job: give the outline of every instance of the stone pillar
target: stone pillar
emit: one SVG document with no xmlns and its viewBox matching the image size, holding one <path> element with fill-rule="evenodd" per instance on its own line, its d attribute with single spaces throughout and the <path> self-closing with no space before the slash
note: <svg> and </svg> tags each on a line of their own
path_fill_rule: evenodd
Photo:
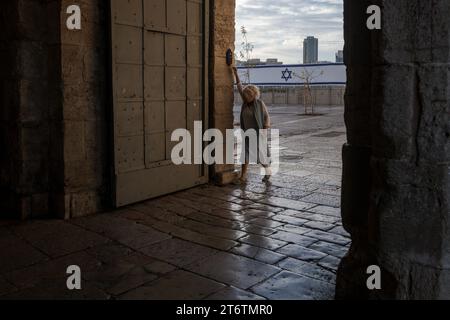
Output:
<svg viewBox="0 0 450 320">
<path fill-rule="evenodd" d="M 18 89 L 19 85 L 19 61 L 20 41 L 14 40 L 19 38 L 18 7 L 16 2 L 10 1 L 4 1 L 0 3 L 0 28 L 2 31 L 0 34 L 0 125 L 0 145 L 2 149 L 0 153 L 0 218 L 10 218 L 22 215 L 20 208 L 21 199 L 18 190 L 20 152 L 19 143 L 20 138 L 19 134 L 21 126 L 19 120 L 19 109 L 18 107 L 20 98 Z"/>
<path fill-rule="evenodd" d="M 372 259 L 369 253 L 368 238 L 368 222 L 369 200 L 371 183 L 370 166 L 371 147 L 372 143 L 370 128 L 371 100 L 372 51 L 373 53 L 372 33 L 366 27 L 366 9 L 373 1 L 360 1 L 344 0 L 344 10 L 345 62 L 347 66 L 347 84 L 345 96 L 345 119 L 348 141 L 343 150 L 342 212 L 343 224 L 345 229 L 352 235 L 352 245 L 349 253 L 342 261 L 338 271 L 336 295 L 338 299 L 344 298 L 363 299 L 369 296 L 366 286 L 366 270 Z"/>
<path fill-rule="evenodd" d="M 66 9 L 73 1 L 61 0 L 61 45 L 61 80 L 64 85 L 62 91 L 62 119 L 63 141 L 64 182 L 62 206 L 59 211 L 62 217 L 69 218 L 98 212 L 105 209 L 110 203 L 110 186 L 108 150 L 108 84 L 108 42 L 109 28 L 108 24 L 109 6 L 106 1 L 83 1 L 79 2 L 82 12 L 82 30 L 68 30 L 65 25 Z"/>
<path fill-rule="evenodd" d="M 2 103 L 2 131 L 0 135 L 2 140 L 1 175 L 1 213 L 8 212 L 15 218 L 36 218 L 49 215 L 50 209 L 49 200 L 51 196 L 50 185 L 54 178 L 49 172 L 53 164 L 50 155 L 53 151 L 50 130 L 50 124 L 53 110 L 51 89 L 54 72 L 58 61 L 53 59 L 53 43 L 55 36 L 59 31 L 53 28 L 55 20 L 59 20 L 57 16 L 49 16 L 48 10 L 52 5 L 53 1 L 23 0 L 16 1 L 5 1 L 1 3 L 2 39 L 2 57 L 1 61 L 2 77 L 1 95 Z"/>
<path fill-rule="evenodd" d="M 233 78 L 230 67 L 226 63 L 226 53 L 227 49 L 232 49 L 234 53 L 235 25 L 235 0 L 210 0 L 211 7 L 210 12 L 210 93 L 210 127 L 220 129 L 224 134 L 227 129 L 233 129 L 234 125 L 233 107 L 234 105 Z M 234 165 L 215 165 L 213 168 L 212 176 L 215 181 L 220 184 L 226 184 L 232 182 L 237 176 Z"/>
<path fill-rule="evenodd" d="M 445 0 L 428 1 L 424 0 L 372 1 L 355 2 L 346 0 L 345 8 L 346 63 L 348 67 L 348 85 L 346 95 L 346 119 L 349 141 L 344 148 L 344 166 L 342 212 L 345 228 L 351 233 L 353 242 L 350 252 L 343 260 L 339 269 L 337 285 L 337 298 L 449 299 L 450 295 L 449 182 L 450 98 L 449 94 L 450 46 L 449 27 L 450 3 Z M 365 10 L 369 4 L 379 4 L 382 9 L 382 31 L 370 31 L 365 28 Z M 373 263 L 382 268 L 382 290 L 369 292 L 366 287 L 365 269 Z"/>
<path fill-rule="evenodd" d="M 394 277 L 396 283 L 395 298 L 406 299 L 450 299 L 450 245 L 449 232 L 450 228 L 449 187 L 450 135 L 450 20 L 450 2 L 446 0 L 424 1 L 412 1 L 405 0 L 391 1 L 383 0 L 383 24 L 373 77 L 377 84 L 373 87 L 372 130 L 373 143 L 372 168 L 373 181 L 370 207 L 371 233 L 370 242 L 378 263 Z"/>
</svg>

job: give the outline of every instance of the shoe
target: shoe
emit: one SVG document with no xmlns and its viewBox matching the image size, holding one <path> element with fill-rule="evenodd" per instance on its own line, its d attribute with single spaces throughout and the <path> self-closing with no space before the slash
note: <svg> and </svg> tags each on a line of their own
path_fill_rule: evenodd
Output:
<svg viewBox="0 0 450 320">
<path fill-rule="evenodd" d="M 263 179 L 262 181 L 265 183 L 266 183 L 270 182 L 271 176 L 272 175 L 266 175 Z"/>
</svg>

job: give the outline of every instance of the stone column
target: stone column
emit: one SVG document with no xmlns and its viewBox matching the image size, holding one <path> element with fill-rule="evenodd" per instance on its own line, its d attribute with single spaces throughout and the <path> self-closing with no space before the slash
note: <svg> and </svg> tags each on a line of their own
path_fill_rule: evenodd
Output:
<svg viewBox="0 0 450 320">
<path fill-rule="evenodd" d="M 108 138 L 109 102 L 108 57 L 109 36 L 108 16 L 109 4 L 105 1 L 79 1 L 82 12 L 82 25 L 81 30 L 67 30 L 65 20 L 67 18 L 66 9 L 74 1 L 60 0 L 61 4 L 61 36 L 60 40 L 61 54 L 61 80 L 64 85 L 62 91 L 62 113 L 64 180 L 61 203 L 60 214 L 65 218 L 71 218 L 101 211 L 110 206 L 111 188 L 108 163 L 110 164 Z"/>
<path fill-rule="evenodd" d="M 370 129 L 371 99 L 372 54 L 373 50 L 372 33 L 366 27 L 366 9 L 374 1 L 360 1 L 344 0 L 344 10 L 345 62 L 347 66 L 347 84 L 345 96 L 345 121 L 347 128 L 348 141 L 343 150 L 342 214 L 344 228 L 352 235 L 352 245 L 349 253 L 342 261 L 338 271 L 336 295 L 338 299 L 343 298 L 350 298 L 359 299 L 367 297 L 368 293 L 365 286 L 366 282 L 366 270 L 371 259 L 368 243 L 368 221 L 369 201 L 371 182 L 370 163 L 372 139 Z"/>
<path fill-rule="evenodd" d="M 210 127 L 219 129 L 225 134 L 226 129 L 233 129 L 234 125 L 233 106 L 234 106 L 233 77 L 230 68 L 226 63 L 226 53 L 227 49 L 232 49 L 234 53 L 235 27 L 235 0 L 210 0 L 211 7 L 210 12 L 210 93 Z M 220 184 L 226 184 L 232 182 L 237 175 L 235 171 L 234 165 L 214 165 L 212 174 L 215 181 Z"/>
<path fill-rule="evenodd" d="M 337 298 L 449 299 L 450 295 L 449 176 L 450 106 L 449 96 L 450 44 L 449 29 L 450 3 L 446 1 L 409 0 L 357 2 L 346 0 L 345 8 L 346 63 L 348 67 L 348 85 L 346 95 L 346 121 L 348 130 L 349 142 L 344 148 L 344 167 L 342 213 L 345 227 L 352 235 L 353 245 L 348 255 L 343 259 L 339 271 L 337 285 Z M 379 4 L 382 9 L 382 31 L 369 31 L 365 26 L 365 11 L 369 4 Z M 373 263 L 382 268 L 382 290 L 369 292 L 366 287 L 365 269 Z"/>
<path fill-rule="evenodd" d="M 51 97 L 51 89 L 55 65 L 58 66 L 58 61 L 53 60 L 53 42 L 58 31 L 53 28 L 55 20 L 59 20 L 57 16 L 49 16 L 48 11 L 53 1 L 23 0 L 17 1 L 5 1 L 1 3 L 2 39 L 1 77 L 2 81 L 1 87 L 2 111 L 1 119 L 2 127 L 2 156 L 0 161 L 1 171 L 1 186 L 2 192 L 0 204 L 1 211 L 12 213 L 14 218 L 36 218 L 48 215 L 50 211 L 49 200 L 51 196 L 50 184 L 54 177 L 50 173 L 50 169 L 53 164 L 50 155 L 52 151 L 52 143 L 50 128 L 53 107 Z"/>
<path fill-rule="evenodd" d="M 372 173 L 373 179 L 370 207 L 370 242 L 378 264 L 393 276 L 395 286 L 394 297 L 402 299 L 450 299 L 450 241 L 449 236 L 450 210 L 449 205 L 450 115 L 450 2 L 446 0 L 418 1 L 401 0 L 393 1 L 383 0 L 382 4 L 383 12 L 383 24 L 374 68 L 372 102 Z M 376 291 L 372 295 L 379 296 Z"/>
</svg>

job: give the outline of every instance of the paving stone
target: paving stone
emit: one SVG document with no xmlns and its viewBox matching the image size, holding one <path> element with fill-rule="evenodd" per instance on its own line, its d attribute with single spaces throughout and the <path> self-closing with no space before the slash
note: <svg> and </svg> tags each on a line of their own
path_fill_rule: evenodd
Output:
<svg viewBox="0 0 450 320">
<path fill-rule="evenodd" d="M 301 198 L 301 201 L 310 203 L 318 205 L 323 205 L 338 208 L 340 207 L 340 202 L 341 200 L 339 196 L 328 195 L 324 194 L 314 193 L 305 197 Z"/>
<path fill-rule="evenodd" d="M 212 295 L 207 297 L 206 300 L 210 300 L 210 301 L 214 300 L 221 301 L 232 301 L 255 300 L 267 300 L 264 298 L 249 292 L 233 287 L 226 287 L 218 292 L 213 294 Z"/>
<path fill-rule="evenodd" d="M 285 258 L 285 256 L 276 252 L 257 247 L 245 244 L 242 244 L 234 248 L 233 248 L 231 252 L 240 255 L 257 260 L 264 263 L 270 264 L 274 264 Z"/>
<path fill-rule="evenodd" d="M 18 269 L 8 273 L 4 274 L 4 278 L 19 289 L 24 289 L 34 287 L 40 283 L 41 285 L 46 286 L 50 283 L 54 282 L 63 281 L 64 285 L 67 291 L 66 283 L 67 277 L 66 271 L 68 267 L 72 265 L 76 265 L 80 267 L 82 273 L 97 269 L 102 263 L 98 260 L 84 252 L 80 252 L 53 260 L 42 262 L 22 269 Z"/>
<path fill-rule="evenodd" d="M 279 272 L 279 268 L 258 262 L 254 260 L 228 253 L 219 253 L 219 254 L 206 258 L 186 267 L 186 269 L 195 273 L 215 280 L 244 290 L 262 281 Z"/>
<path fill-rule="evenodd" d="M 250 210 L 251 209 L 260 211 L 264 211 L 268 213 L 277 213 L 283 211 L 283 208 L 278 207 L 276 206 L 272 206 L 265 203 L 263 202 L 265 201 L 260 201 L 264 203 L 257 203 L 246 207 L 246 210 Z"/>
<path fill-rule="evenodd" d="M 341 226 L 337 226 L 330 230 L 329 231 L 330 233 L 334 233 L 340 235 L 344 237 L 350 238 L 351 237 L 349 233 Z"/>
<path fill-rule="evenodd" d="M 139 266 L 143 266 L 148 264 L 154 260 L 154 259 L 143 254 L 135 251 L 123 245 L 116 243 L 111 243 L 99 246 L 86 250 L 86 253 L 105 264 L 115 264 L 121 262 L 126 262 L 133 265 Z"/>
<path fill-rule="evenodd" d="M 68 223 L 64 221 L 38 221 L 36 222 L 23 224 L 13 228 L 13 231 L 18 234 L 28 242 L 33 244 L 33 246 L 51 257 L 59 257 L 86 249 L 91 247 L 109 242 L 110 240 L 95 233 L 83 229 L 77 226 Z"/>
<path fill-rule="evenodd" d="M 318 261 L 326 257 L 328 255 L 321 252 L 301 246 L 293 244 L 290 244 L 278 250 L 277 252 L 290 257 L 296 258 L 303 261 Z"/>
<path fill-rule="evenodd" d="M 340 197 L 342 193 L 341 187 L 340 186 L 340 182 L 339 185 L 334 186 L 326 185 L 318 185 L 318 189 L 314 191 L 316 191 L 318 193 L 336 196 Z M 340 176 L 343 173 L 339 172 L 342 170 L 338 170 Z M 342 177 L 339 178 L 342 179 Z"/>
<path fill-rule="evenodd" d="M 117 296 L 145 284 L 158 278 L 158 276 L 141 266 L 137 266 L 124 262 L 118 262 L 113 265 L 100 265 L 97 269 L 82 273 L 84 279 L 85 279 L 103 291 L 111 294 Z"/>
<path fill-rule="evenodd" d="M 239 229 L 242 224 L 238 222 L 232 221 L 228 219 L 225 219 L 211 215 L 199 212 L 197 212 L 190 215 L 189 218 L 203 223 L 215 226 L 223 227 L 233 229 L 239 230 Z"/>
<path fill-rule="evenodd" d="M 336 272 L 341 261 L 342 260 L 333 256 L 328 256 L 318 262 L 319 265 L 329 270 Z"/>
<path fill-rule="evenodd" d="M 71 222 L 75 224 L 115 240 L 132 248 L 137 249 L 156 243 L 163 241 L 171 237 L 169 235 L 158 231 L 145 225 L 123 219 L 104 214 L 86 218 L 76 219 Z"/>
<path fill-rule="evenodd" d="M 336 276 L 334 273 L 327 270 L 321 267 L 316 264 L 306 262 L 292 258 L 288 258 L 278 263 L 278 266 L 283 269 L 302 275 L 333 284 L 337 283 L 336 282 Z"/>
<path fill-rule="evenodd" d="M 111 298 L 111 296 L 91 284 L 84 282 L 81 290 L 68 290 L 66 284 L 67 278 L 65 277 L 45 282 L 41 281 L 38 285 L 8 294 L 1 298 L 5 300 L 73 300 L 77 301 L 82 300 L 107 300 Z"/>
<path fill-rule="evenodd" d="M 314 213 L 318 213 L 324 215 L 328 215 L 333 216 L 339 218 L 341 217 L 341 209 L 339 208 L 327 206 L 318 206 L 308 210 L 309 211 Z"/>
<path fill-rule="evenodd" d="M 310 192 L 296 189 L 282 188 L 277 188 L 279 189 L 272 190 L 268 192 L 268 194 L 273 196 L 295 200 L 301 199 L 302 198 L 312 193 Z"/>
<path fill-rule="evenodd" d="M 320 241 L 319 241 L 308 247 L 310 248 L 333 256 L 338 258 L 342 258 L 348 253 L 349 249 L 348 247 L 343 246 L 331 243 Z"/>
<path fill-rule="evenodd" d="M 271 218 L 271 219 L 288 224 L 294 225 L 297 226 L 302 226 L 309 221 L 301 218 L 299 218 L 281 214 L 279 214 L 275 216 Z"/>
<path fill-rule="evenodd" d="M 247 219 L 248 220 L 259 218 L 264 218 L 266 219 L 274 216 L 275 214 L 274 212 L 270 212 L 265 210 L 253 209 L 245 209 L 242 213 Z"/>
<path fill-rule="evenodd" d="M 330 223 L 315 221 L 312 221 L 305 223 L 304 226 L 313 229 L 315 229 L 323 231 L 329 231 L 334 228 L 335 228 L 335 225 Z"/>
<path fill-rule="evenodd" d="M 220 250 L 228 251 L 229 250 L 238 244 L 238 242 L 217 237 L 210 236 L 202 234 L 171 224 L 163 222 L 157 222 L 153 227 L 172 236 L 180 238 L 187 241 L 213 248 Z"/>
<path fill-rule="evenodd" d="M 164 261 L 179 267 L 183 267 L 204 258 L 218 253 L 218 251 L 207 247 L 195 244 L 194 243 L 177 239 L 172 239 L 140 249 L 141 252 L 156 259 Z"/>
<path fill-rule="evenodd" d="M 228 220 L 240 222 L 244 222 L 248 220 L 250 218 L 246 216 L 246 215 L 232 211 L 224 209 L 219 208 L 210 213 L 210 215 Z"/>
<path fill-rule="evenodd" d="M 147 205 L 151 204 L 172 212 L 184 217 L 189 215 L 190 213 L 198 211 L 194 208 L 191 208 L 179 203 L 175 201 L 169 200 L 164 201 L 165 198 L 161 198 L 159 203 L 154 203 L 153 200 L 145 203 Z"/>
<path fill-rule="evenodd" d="M 227 210 L 241 212 L 244 208 L 244 206 L 242 205 L 230 202 L 226 202 L 224 203 L 216 204 L 217 207 L 222 208 Z"/>
<path fill-rule="evenodd" d="M 17 288 L 7 281 L 2 277 L 0 277 L 0 298 L 4 295 L 9 294 L 13 292 L 17 291 Z"/>
<path fill-rule="evenodd" d="M 283 214 L 288 215 L 295 217 L 304 219 L 310 221 L 314 221 L 330 223 L 336 223 L 340 221 L 340 218 L 339 218 L 332 216 L 315 213 L 307 212 L 303 212 L 291 210 L 287 210 L 289 211 L 283 212 Z"/>
<path fill-rule="evenodd" d="M 276 232 L 276 229 L 269 228 L 263 227 L 256 225 L 243 225 L 242 228 L 243 231 L 248 233 L 257 235 L 266 236 L 270 235 Z"/>
<path fill-rule="evenodd" d="M 215 226 L 211 226 L 206 224 L 191 220 L 186 220 L 179 226 L 198 232 L 202 234 L 209 235 L 225 239 L 236 240 L 243 237 L 247 235 L 247 233 L 233 229 L 223 228 Z"/>
<path fill-rule="evenodd" d="M 0 274 L 16 270 L 48 260 L 48 256 L 47 256 L 21 239 L 5 229 L 3 229 L 0 238 Z"/>
<path fill-rule="evenodd" d="M 269 228 L 276 228 L 283 225 L 285 223 L 278 222 L 273 220 L 262 218 L 256 218 L 248 221 L 249 224 L 253 224 L 255 225 L 264 227 Z"/>
<path fill-rule="evenodd" d="M 176 270 L 178 268 L 170 264 L 160 261 L 154 261 L 144 266 L 145 270 L 157 275 L 163 275 L 171 272 Z"/>
<path fill-rule="evenodd" d="M 339 244 L 344 246 L 349 244 L 351 240 L 347 238 L 334 234 L 321 231 L 317 230 L 313 230 L 305 234 L 306 236 L 318 239 L 324 241 Z"/>
<path fill-rule="evenodd" d="M 186 220 L 186 215 L 179 215 L 175 212 L 150 205 L 152 204 L 148 202 L 147 203 L 134 205 L 130 207 L 133 210 L 141 212 L 150 217 L 156 220 L 174 224 L 181 223 Z M 194 211 L 192 210 L 189 214 L 190 214 Z"/>
<path fill-rule="evenodd" d="M 306 236 L 292 233 L 289 232 L 279 231 L 269 236 L 271 237 L 269 238 L 273 238 L 284 241 L 288 243 L 301 245 L 307 247 L 311 245 L 313 243 L 317 241 L 316 239 Z"/>
<path fill-rule="evenodd" d="M 312 208 L 317 205 L 308 203 L 305 202 L 275 197 L 269 197 L 260 201 L 264 203 L 270 205 L 287 209 L 300 210 L 307 210 Z"/>
<path fill-rule="evenodd" d="M 287 242 L 267 237 L 255 235 L 249 235 L 249 236 L 242 238 L 239 240 L 240 242 L 263 248 L 271 250 L 275 250 L 280 248 L 287 244 Z"/>
<path fill-rule="evenodd" d="M 300 275 L 288 271 L 284 271 L 270 279 L 252 288 L 252 291 L 257 294 L 271 300 L 330 300 L 334 298 L 334 286 L 328 283 Z"/>
<path fill-rule="evenodd" d="M 304 211 L 300 211 L 291 209 L 286 209 L 281 212 L 283 215 L 290 216 L 296 216 L 298 214 L 303 212 Z"/>
<path fill-rule="evenodd" d="M 282 231 L 288 232 L 296 234 L 302 235 L 306 233 L 311 231 L 311 229 L 303 227 L 292 225 L 286 224 L 288 225 L 284 225 L 277 228 L 277 230 Z"/>
<path fill-rule="evenodd" d="M 198 300 L 203 299 L 212 294 L 219 291 L 226 286 L 217 282 L 186 271 L 177 270 L 162 277 L 156 280 L 138 288 L 130 291 L 119 297 L 119 299 L 126 300 Z"/>
</svg>

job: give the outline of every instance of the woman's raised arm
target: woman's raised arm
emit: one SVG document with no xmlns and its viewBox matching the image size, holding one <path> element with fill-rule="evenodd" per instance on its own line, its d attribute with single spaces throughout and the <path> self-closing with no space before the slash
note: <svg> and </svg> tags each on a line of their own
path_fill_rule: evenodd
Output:
<svg viewBox="0 0 450 320">
<path fill-rule="evenodd" d="M 237 85 L 238 91 L 242 98 L 243 98 L 243 87 L 239 77 L 239 75 L 236 67 L 234 67 L 232 68 L 235 79 Z"/>
</svg>

